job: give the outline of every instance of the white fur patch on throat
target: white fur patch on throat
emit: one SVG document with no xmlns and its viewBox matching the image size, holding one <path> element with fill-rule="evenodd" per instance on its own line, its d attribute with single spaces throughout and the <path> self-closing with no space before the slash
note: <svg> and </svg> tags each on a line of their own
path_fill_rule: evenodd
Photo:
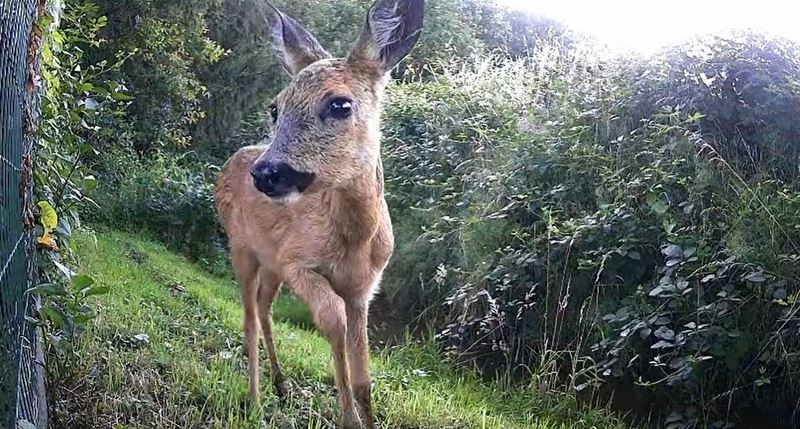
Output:
<svg viewBox="0 0 800 429">
<path fill-rule="evenodd" d="M 272 201 L 280 205 L 287 206 L 291 205 L 297 202 L 301 197 L 301 193 L 294 191 L 286 195 L 278 197 L 269 197 Z"/>
</svg>

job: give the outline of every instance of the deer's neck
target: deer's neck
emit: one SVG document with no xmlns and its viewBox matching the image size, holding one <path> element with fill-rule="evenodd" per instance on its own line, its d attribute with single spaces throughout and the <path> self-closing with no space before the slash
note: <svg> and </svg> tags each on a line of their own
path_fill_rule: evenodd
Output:
<svg viewBox="0 0 800 429">
<path fill-rule="evenodd" d="M 357 245 L 371 240 L 376 232 L 384 214 L 383 176 L 382 167 L 379 160 L 376 171 L 358 176 L 345 186 L 332 190 L 327 197 L 330 217 L 330 226 L 335 237 L 345 245 Z"/>
</svg>

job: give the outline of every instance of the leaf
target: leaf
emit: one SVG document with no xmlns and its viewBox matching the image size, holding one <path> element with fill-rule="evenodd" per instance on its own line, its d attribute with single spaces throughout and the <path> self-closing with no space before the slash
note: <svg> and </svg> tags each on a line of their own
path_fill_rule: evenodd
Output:
<svg viewBox="0 0 800 429">
<path fill-rule="evenodd" d="M 58 221 L 58 217 L 55 209 L 51 206 L 49 202 L 45 201 L 39 201 L 37 204 L 40 209 L 40 222 L 44 229 L 46 234 L 48 233 L 57 227 Z"/>
<path fill-rule="evenodd" d="M 27 293 L 42 296 L 62 296 L 66 294 L 66 292 L 63 286 L 58 284 L 52 283 L 43 283 L 27 290 Z"/>
<path fill-rule="evenodd" d="M 67 219 L 63 218 L 62 217 L 59 223 L 59 227 L 55 229 L 61 236 L 68 237 L 72 235 L 72 228 L 70 223 Z"/>
<path fill-rule="evenodd" d="M 656 201 L 652 203 L 651 202 L 650 207 L 656 214 L 661 215 L 665 214 L 668 210 L 668 206 L 664 203 L 661 201 Z"/>
<path fill-rule="evenodd" d="M 90 97 L 87 97 L 83 102 L 83 104 L 87 110 L 95 110 L 98 108 L 99 104 L 97 101 Z"/>
<path fill-rule="evenodd" d="M 86 288 L 94 284 L 94 280 L 92 277 L 85 274 L 80 274 L 82 275 L 77 275 L 72 278 L 71 282 L 74 287 L 79 290 Z"/>
<path fill-rule="evenodd" d="M 649 292 L 649 296 L 653 297 L 658 296 L 664 293 L 669 293 L 674 294 L 676 291 L 676 287 L 672 284 L 666 283 L 655 287 L 654 289 Z"/>
<path fill-rule="evenodd" d="M 79 148 L 78 150 L 80 154 L 87 155 L 85 154 L 95 153 L 96 155 L 96 152 L 92 146 L 88 144 L 82 144 Z"/>
<path fill-rule="evenodd" d="M 670 360 L 669 364 L 668 364 L 670 368 L 674 370 L 685 366 L 686 364 L 686 360 L 685 358 L 677 357 L 679 358 L 674 358 Z"/>
<path fill-rule="evenodd" d="M 75 274 L 76 273 L 69 268 L 57 261 L 53 261 L 53 262 L 62 274 L 69 279 L 71 279 Z"/>
<path fill-rule="evenodd" d="M 67 324 L 67 317 L 61 309 L 53 305 L 49 305 L 42 308 L 41 313 L 44 317 L 52 321 L 58 328 L 64 328 Z"/>
<path fill-rule="evenodd" d="M 670 318 L 666 316 L 658 316 L 652 323 L 659 326 L 664 325 L 665 325 L 671 322 Z"/>
<path fill-rule="evenodd" d="M 670 342 L 663 340 L 662 340 L 649 347 L 652 349 L 669 348 L 674 347 L 674 344 Z"/>
<path fill-rule="evenodd" d="M 760 283 L 766 281 L 767 278 L 763 272 L 757 271 L 759 272 L 754 272 L 749 274 L 744 278 L 747 280 L 756 283 Z"/>
<path fill-rule="evenodd" d="M 58 252 L 59 249 L 57 244 L 50 234 L 57 226 L 58 222 L 58 217 L 53 207 L 46 201 L 39 201 L 37 204 L 40 209 L 40 222 L 44 230 L 42 235 L 35 240 L 44 248 L 51 251 Z"/>
<path fill-rule="evenodd" d="M 110 287 L 108 286 L 97 286 L 93 287 L 82 290 L 82 292 L 85 298 L 86 297 L 94 295 L 102 295 L 106 294 L 110 291 Z"/>
<path fill-rule="evenodd" d="M 118 101 L 128 101 L 133 100 L 133 97 L 120 92 L 112 92 L 111 96 L 113 100 Z"/>
<path fill-rule="evenodd" d="M 97 179 L 92 175 L 88 175 L 83 178 L 83 187 L 88 190 L 93 190 L 97 188 Z"/>
<path fill-rule="evenodd" d="M 670 329 L 665 326 L 660 326 L 654 333 L 654 335 L 658 338 L 660 338 L 666 340 L 673 340 L 675 337 L 674 331 Z"/>
<path fill-rule="evenodd" d="M 57 244 L 51 235 L 47 231 L 41 236 L 36 238 L 37 243 L 41 245 L 45 249 L 55 252 L 59 252 L 59 248 Z"/>
<path fill-rule="evenodd" d="M 681 248 L 681 247 L 676 244 L 671 244 L 662 249 L 662 252 L 665 256 L 670 257 L 681 257 L 683 256 L 683 252 Z"/>
</svg>

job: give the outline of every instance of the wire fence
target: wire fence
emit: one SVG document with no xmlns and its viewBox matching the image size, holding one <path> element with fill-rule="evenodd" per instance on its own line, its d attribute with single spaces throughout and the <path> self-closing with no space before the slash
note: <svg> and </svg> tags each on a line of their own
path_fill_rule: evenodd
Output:
<svg viewBox="0 0 800 429">
<path fill-rule="evenodd" d="M 41 36 L 36 21 L 45 7 L 45 0 L 0 0 L 0 428 L 41 428 L 46 426 L 46 401 L 44 393 L 44 372 L 42 352 L 37 330 L 29 321 L 31 312 L 38 303 L 24 292 L 35 282 L 32 201 L 32 157 L 39 110 L 38 59 Z"/>
</svg>

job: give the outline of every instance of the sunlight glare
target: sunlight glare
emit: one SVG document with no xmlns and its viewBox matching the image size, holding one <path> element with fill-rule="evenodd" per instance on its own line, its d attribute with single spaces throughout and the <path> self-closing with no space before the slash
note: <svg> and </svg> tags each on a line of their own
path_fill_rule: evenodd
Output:
<svg viewBox="0 0 800 429">
<path fill-rule="evenodd" d="M 638 51 L 644 53 L 652 52 L 667 45 L 679 43 L 696 35 L 717 34 L 736 29 L 750 29 L 773 35 L 781 36 L 800 42 L 800 0 L 735 0 L 731 1 L 717 0 L 675 0 L 666 2 L 647 0 L 496 0 L 501 4 L 559 20 L 575 30 L 596 38 L 614 49 Z"/>
</svg>

